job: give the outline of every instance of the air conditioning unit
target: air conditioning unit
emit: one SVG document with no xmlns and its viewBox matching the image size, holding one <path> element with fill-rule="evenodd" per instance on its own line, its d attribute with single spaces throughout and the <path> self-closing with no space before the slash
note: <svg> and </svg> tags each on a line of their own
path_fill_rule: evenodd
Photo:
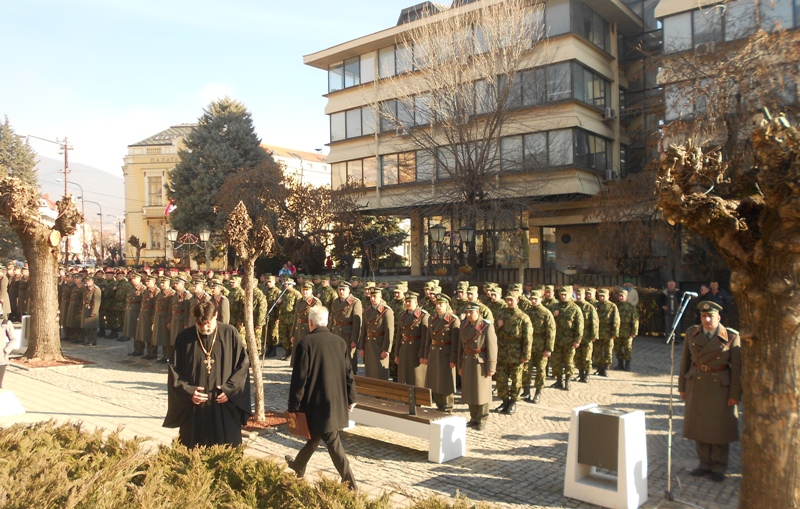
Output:
<svg viewBox="0 0 800 509">
<path fill-rule="evenodd" d="M 615 112 L 617 111 L 612 108 L 605 108 L 603 115 L 603 119 L 608 120 L 613 120 L 617 118 L 617 113 Z"/>
<path fill-rule="evenodd" d="M 606 180 L 609 181 L 613 181 L 617 180 L 618 176 L 618 173 L 612 170 L 606 170 L 605 175 L 606 173 Z"/>
<path fill-rule="evenodd" d="M 403 126 L 400 126 L 396 128 L 396 135 L 399 136 L 405 136 L 409 134 L 409 129 Z"/>
</svg>

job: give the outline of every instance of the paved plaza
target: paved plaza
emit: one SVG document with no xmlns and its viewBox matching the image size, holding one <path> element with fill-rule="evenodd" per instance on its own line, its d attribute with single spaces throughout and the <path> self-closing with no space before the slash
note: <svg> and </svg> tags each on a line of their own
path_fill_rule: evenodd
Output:
<svg viewBox="0 0 800 509">
<path fill-rule="evenodd" d="M 373 428 L 360 427 L 343 434 L 343 441 L 361 489 L 370 495 L 388 491 L 400 507 L 416 497 L 435 495 L 449 497 L 459 493 L 471 499 L 499 507 L 588 508 L 596 506 L 563 497 L 563 491 L 570 409 L 590 403 L 609 405 L 625 410 L 643 410 L 646 415 L 650 501 L 643 507 L 686 507 L 677 501 L 666 503 L 664 493 L 667 487 L 667 451 L 670 349 L 661 338 L 638 338 L 635 342 L 631 372 L 611 371 L 609 378 L 593 377 L 589 384 L 574 383 L 570 392 L 546 388 L 540 405 L 521 402 L 515 416 L 492 415 L 484 432 L 468 430 L 467 456 L 441 465 L 428 462 L 426 441 Z M 95 362 L 88 366 L 25 370 L 12 365 L 7 371 L 4 387 L 14 391 L 28 413 L 0 419 L 0 428 L 16 422 L 32 422 L 49 419 L 81 421 L 88 426 L 113 430 L 123 426 L 123 437 L 149 437 L 151 444 L 169 444 L 178 431 L 160 427 L 167 407 L 167 366 L 125 355 L 133 348 L 130 344 L 100 338 L 98 347 L 64 346 L 64 354 Z M 694 444 L 681 438 L 683 406 L 676 392 L 673 450 L 673 493 L 676 499 L 709 509 L 736 507 L 739 498 L 741 448 L 739 442 L 732 444 L 729 474 L 723 484 L 691 477 L 688 472 L 697 466 Z M 289 435 L 284 425 L 246 440 L 249 453 L 282 462 L 284 454 L 296 454 L 303 442 Z M 290 371 L 288 363 L 270 358 L 264 367 L 268 410 L 283 412 L 286 408 Z M 324 447 L 312 457 L 307 476 L 312 479 L 317 475 L 337 476 Z M 467 407 L 456 402 L 456 414 L 468 417 Z M 681 351 L 676 350 L 676 366 Z"/>
</svg>

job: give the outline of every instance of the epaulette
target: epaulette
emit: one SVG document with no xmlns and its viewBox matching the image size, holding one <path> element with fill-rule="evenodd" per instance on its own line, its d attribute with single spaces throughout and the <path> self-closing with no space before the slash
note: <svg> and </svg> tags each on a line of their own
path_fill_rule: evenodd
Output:
<svg viewBox="0 0 800 509">
<path fill-rule="evenodd" d="M 740 335 L 739 331 L 736 330 L 732 328 L 728 327 L 726 327 L 726 330 L 734 334 L 739 335 Z"/>
</svg>

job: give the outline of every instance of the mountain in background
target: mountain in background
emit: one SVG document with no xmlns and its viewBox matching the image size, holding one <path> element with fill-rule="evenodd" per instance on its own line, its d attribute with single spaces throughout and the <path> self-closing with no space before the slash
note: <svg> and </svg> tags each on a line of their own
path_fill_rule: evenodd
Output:
<svg viewBox="0 0 800 509">
<path fill-rule="evenodd" d="M 124 178 L 90 166 L 78 163 L 70 163 L 69 184 L 69 190 L 75 197 L 82 196 L 81 187 L 84 193 L 86 220 L 88 224 L 99 226 L 100 222 L 98 205 L 89 202 L 98 202 L 102 206 L 103 220 L 103 230 L 107 232 L 117 232 L 116 219 L 110 215 L 124 217 Z M 63 160 L 37 156 L 37 172 L 41 193 L 47 195 L 54 202 L 59 200 L 64 194 L 63 171 L 64 164 Z M 82 200 L 77 200 L 76 204 L 80 210 Z"/>
</svg>

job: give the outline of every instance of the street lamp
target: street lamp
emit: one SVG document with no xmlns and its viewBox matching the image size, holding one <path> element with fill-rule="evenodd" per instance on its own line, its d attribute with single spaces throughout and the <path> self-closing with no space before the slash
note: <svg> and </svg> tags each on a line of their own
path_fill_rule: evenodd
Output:
<svg viewBox="0 0 800 509">
<path fill-rule="evenodd" d="M 211 233 L 207 228 L 199 232 L 200 237 L 199 238 L 191 233 L 187 233 L 179 237 L 179 232 L 172 228 L 166 231 L 166 235 L 171 244 L 178 242 L 178 249 L 185 245 L 195 245 L 201 242 L 205 243 L 206 255 L 206 270 L 210 270 L 210 245 L 209 241 Z M 166 257 L 166 245 L 165 247 L 165 259 Z"/>
<path fill-rule="evenodd" d="M 205 245 L 206 270 L 208 272 L 210 269 L 210 245 L 209 241 L 211 232 L 207 229 L 204 229 L 199 232 L 200 239 Z"/>
<path fill-rule="evenodd" d="M 467 244 L 467 253 L 470 246 L 474 239 L 474 235 L 475 231 L 473 227 L 469 226 L 462 226 L 459 230 L 459 234 L 461 242 Z M 467 257 L 465 252 L 462 263 L 466 263 Z"/>
</svg>

